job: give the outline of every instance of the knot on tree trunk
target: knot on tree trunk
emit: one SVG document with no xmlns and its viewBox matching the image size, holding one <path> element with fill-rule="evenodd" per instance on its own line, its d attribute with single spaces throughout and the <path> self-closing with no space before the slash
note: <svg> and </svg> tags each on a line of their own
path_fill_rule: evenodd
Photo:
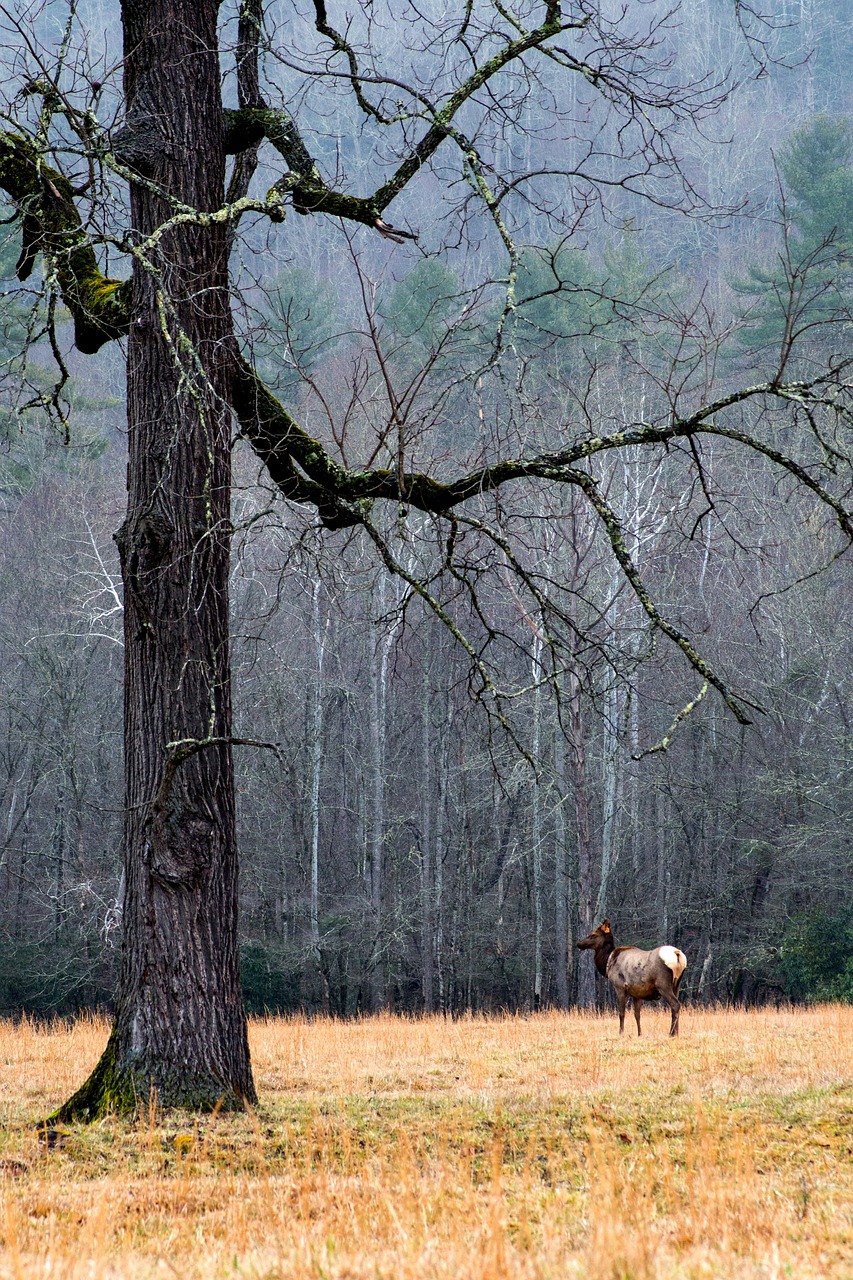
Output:
<svg viewBox="0 0 853 1280">
<path fill-rule="evenodd" d="M 132 110 L 127 113 L 125 124 L 111 136 L 111 142 L 114 155 L 123 164 L 143 177 L 153 178 L 163 159 L 176 159 L 176 146 L 164 137 L 164 122 L 162 113 L 143 101 L 137 101 Z"/>
<path fill-rule="evenodd" d="M 175 539 L 175 531 L 173 523 L 165 513 L 156 511 L 149 511 L 136 522 L 135 528 L 128 528 L 127 523 L 123 528 L 123 547 L 119 543 L 119 550 L 124 550 L 128 566 L 135 568 L 137 574 L 149 573 L 167 565 L 171 562 Z"/>
<path fill-rule="evenodd" d="M 157 883 L 166 888 L 191 890 L 200 886 L 211 866 L 216 836 L 214 823 L 197 813 L 187 813 L 180 802 L 168 803 L 162 813 L 155 812 L 152 819 L 151 836 L 148 846 L 150 875 Z"/>
</svg>

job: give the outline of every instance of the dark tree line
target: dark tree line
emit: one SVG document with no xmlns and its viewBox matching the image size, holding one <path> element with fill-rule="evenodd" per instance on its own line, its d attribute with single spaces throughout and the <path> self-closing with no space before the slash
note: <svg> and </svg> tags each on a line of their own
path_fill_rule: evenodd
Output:
<svg viewBox="0 0 853 1280">
<path fill-rule="evenodd" d="M 593 908 L 599 898 L 605 841 L 611 868 L 602 907 L 638 942 L 673 937 L 691 958 L 686 981 L 691 999 L 766 999 L 848 995 L 849 863 L 849 627 L 846 582 L 823 579 L 767 605 L 758 636 L 738 613 L 738 573 L 721 583 L 732 604 L 718 621 L 715 651 L 743 669 L 771 713 L 745 732 L 705 700 L 677 731 L 667 752 L 634 761 L 632 755 L 658 741 L 672 695 L 689 698 L 689 681 L 673 691 L 655 659 L 646 660 L 630 698 L 619 696 L 604 662 L 582 677 L 578 737 L 567 713 L 561 727 L 552 697 L 541 696 L 538 712 L 539 784 L 513 747 L 489 742 L 482 714 L 469 700 L 466 665 L 445 631 L 417 611 L 400 631 L 390 585 L 382 602 L 376 564 L 362 553 L 317 583 L 316 547 L 302 561 L 291 590 L 281 595 L 280 570 L 303 532 L 297 525 L 248 535 L 234 579 L 238 724 L 280 748 L 242 758 L 238 770 L 243 980 L 250 1008 L 368 1010 L 376 999 L 399 1010 L 534 1007 L 536 972 L 536 849 L 540 859 L 542 1004 L 577 1000 L 583 960 L 566 969 L 579 928 L 580 880 L 573 746 L 583 752 L 590 834 Z M 112 574 L 109 513 L 120 507 L 119 477 L 107 475 L 94 493 L 89 461 L 83 475 L 46 475 L 8 506 L 3 573 L 3 1011 L 65 1011 L 111 1001 L 116 950 L 118 730 L 120 613 L 88 532 Z M 374 835 L 376 679 L 386 652 L 384 722 L 381 728 L 380 919 L 375 920 L 370 865 Z M 775 549 L 764 575 L 789 573 L 788 559 L 810 550 L 806 531 L 795 548 Z M 316 948 L 312 936 L 313 805 L 317 805 Z M 517 681 L 528 683 L 533 651 L 516 655 Z M 532 751 L 538 727 L 531 721 L 525 742 Z M 826 930 L 836 941 L 827 966 Z"/>
</svg>

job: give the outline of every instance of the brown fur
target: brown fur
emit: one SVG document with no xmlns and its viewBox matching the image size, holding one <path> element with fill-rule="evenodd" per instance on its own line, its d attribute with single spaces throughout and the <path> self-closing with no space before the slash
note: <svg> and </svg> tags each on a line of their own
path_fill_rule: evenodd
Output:
<svg viewBox="0 0 853 1280">
<path fill-rule="evenodd" d="M 676 948 L 665 946 L 647 952 L 632 946 L 615 946 L 609 919 L 605 920 L 589 935 L 577 943 L 578 949 L 593 949 L 596 968 L 614 987 L 619 1011 L 620 1035 L 624 1033 L 624 1022 L 628 996 L 632 998 L 638 1034 L 642 1035 L 640 1015 L 643 1000 L 662 998 L 670 1008 L 672 1016 L 670 1036 L 679 1035 L 680 1004 L 677 993 L 686 964 L 686 956 Z M 665 961 L 661 953 L 669 956 L 671 952 L 676 964 L 675 972 Z"/>
</svg>

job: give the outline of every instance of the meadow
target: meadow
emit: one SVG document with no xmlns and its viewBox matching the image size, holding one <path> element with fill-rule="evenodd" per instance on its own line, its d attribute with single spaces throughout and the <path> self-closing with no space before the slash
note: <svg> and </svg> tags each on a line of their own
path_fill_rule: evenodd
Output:
<svg viewBox="0 0 853 1280">
<path fill-rule="evenodd" d="M 251 1115 L 194 1117 L 145 1109 L 132 1121 L 111 1117 L 91 1127 L 65 1128 L 48 1148 L 31 1125 L 71 1093 L 101 1052 L 109 1027 L 97 1017 L 48 1027 L 0 1022 L 0 1274 L 1 1280 L 247 1277 L 251 1280 L 551 1280 L 637 1280 L 853 1278 L 853 1007 L 826 1006 L 794 1011 L 684 1010 L 679 1040 L 667 1037 L 669 1014 L 644 1008 L 644 1038 L 618 1037 L 615 1014 L 402 1019 L 387 1015 L 346 1023 L 302 1018 L 253 1020 L 250 1033 L 260 1105 Z"/>
</svg>

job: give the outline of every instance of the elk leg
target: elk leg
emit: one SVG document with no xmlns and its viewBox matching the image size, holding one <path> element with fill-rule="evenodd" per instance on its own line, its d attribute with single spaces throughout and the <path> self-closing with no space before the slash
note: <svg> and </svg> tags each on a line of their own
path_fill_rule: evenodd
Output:
<svg viewBox="0 0 853 1280">
<path fill-rule="evenodd" d="M 616 996 L 619 1013 L 619 1034 L 622 1035 L 624 1031 L 624 1024 L 627 1001 L 627 994 L 625 990 L 621 988 L 616 988 Z"/>
<path fill-rule="evenodd" d="M 666 990 L 662 990 L 660 994 L 670 1008 L 672 1016 L 670 1035 L 671 1037 L 679 1035 L 679 1023 L 680 1003 L 675 994 Z"/>
<path fill-rule="evenodd" d="M 642 999 L 633 996 L 633 1009 L 637 1027 L 638 1036 L 641 1036 L 641 1017 Z"/>
</svg>

